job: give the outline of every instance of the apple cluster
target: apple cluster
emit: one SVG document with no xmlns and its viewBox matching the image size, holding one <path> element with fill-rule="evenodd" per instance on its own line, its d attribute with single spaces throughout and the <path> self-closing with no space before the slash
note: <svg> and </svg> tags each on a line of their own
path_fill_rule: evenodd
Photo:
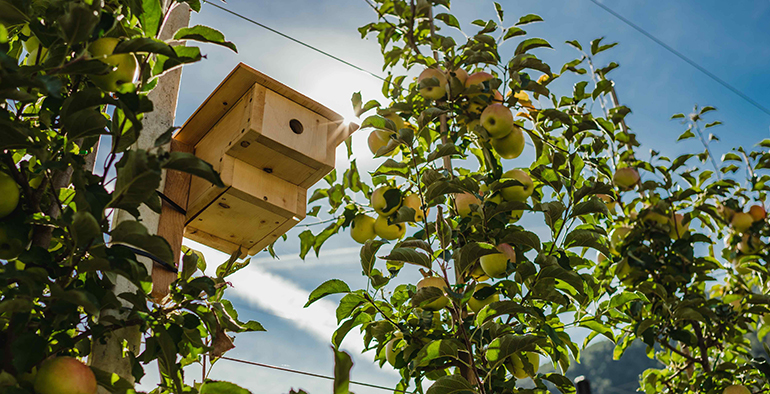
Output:
<svg viewBox="0 0 770 394">
<path fill-rule="evenodd" d="M 374 190 L 370 199 L 370 205 L 378 215 L 376 219 L 366 214 L 359 214 L 351 222 L 351 237 L 357 242 L 362 244 L 377 237 L 387 240 L 396 240 L 402 238 L 406 231 L 406 223 L 424 221 L 425 213 L 422 209 L 422 203 L 419 195 L 412 193 L 404 193 L 398 188 L 387 184 Z M 398 212 L 403 207 L 408 208 L 406 220 L 398 220 Z M 413 216 L 409 215 L 413 211 Z"/>
</svg>

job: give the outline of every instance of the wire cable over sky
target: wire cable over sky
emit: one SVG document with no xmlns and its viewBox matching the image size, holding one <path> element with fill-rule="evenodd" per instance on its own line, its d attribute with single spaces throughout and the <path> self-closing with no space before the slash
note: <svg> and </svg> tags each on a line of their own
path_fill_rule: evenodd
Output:
<svg viewBox="0 0 770 394">
<path fill-rule="evenodd" d="M 765 113 L 770 115 L 770 110 L 759 103 L 729 83 L 720 78 L 680 52 L 665 43 L 653 35 L 597 0 L 588 0 L 634 29 L 679 58 L 695 68 L 707 76 L 723 86 Z"/>
</svg>

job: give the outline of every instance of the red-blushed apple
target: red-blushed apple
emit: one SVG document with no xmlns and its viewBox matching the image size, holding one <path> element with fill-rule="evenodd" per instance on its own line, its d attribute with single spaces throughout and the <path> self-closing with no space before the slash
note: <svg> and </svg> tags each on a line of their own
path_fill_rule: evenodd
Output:
<svg viewBox="0 0 770 394">
<path fill-rule="evenodd" d="M 423 98 L 431 100 L 438 100 L 445 96 L 446 92 L 445 86 L 447 82 L 444 73 L 437 69 L 433 68 L 427 68 L 418 76 L 419 92 Z M 434 77 L 438 81 L 433 81 L 432 83 L 426 82 Z"/>
<path fill-rule="evenodd" d="M 92 57 L 114 67 L 114 70 L 104 75 L 91 75 L 90 78 L 93 83 L 104 90 L 109 91 L 117 91 L 121 90 L 124 84 L 133 83 L 137 76 L 139 66 L 137 61 L 133 54 L 129 53 L 112 54 L 120 41 L 120 39 L 111 37 L 105 37 L 97 40 L 90 44 L 88 49 Z"/>
<path fill-rule="evenodd" d="M 509 134 L 504 137 L 497 139 L 493 139 L 490 141 L 492 146 L 501 157 L 505 159 L 513 159 L 519 157 L 523 151 L 525 144 L 525 139 L 524 134 L 521 128 L 514 124 Z"/>
<path fill-rule="evenodd" d="M 489 85 L 489 81 L 495 77 L 489 73 L 481 71 L 469 75 L 465 82 L 465 87 L 468 88 L 475 86 L 478 91 L 474 93 L 470 93 L 469 96 L 481 94 L 485 93 L 489 94 L 492 90 L 491 86 Z"/>
<path fill-rule="evenodd" d="M 387 216 L 378 216 L 374 223 L 374 228 L 375 234 L 384 239 L 389 240 L 394 240 L 402 238 L 404 235 L 406 230 L 406 226 L 402 223 L 392 223 Z"/>
<path fill-rule="evenodd" d="M 0 200 L 0 220 L 12 213 L 17 208 L 20 197 L 20 190 L 18 185 L 9 175 L 4 172 L 0 171 L 0 196 L 3 196 Z"/>
<path fill-rule="evenodd" d="M 485 306 L 495 302 L 499 301 L 499 293 L 495 292 L 488 296 L 482 300 L 476 298 L 476 293 L 485 288 L 491 287 L 486 283 L 481 283 L 476 286 L 474 291 L 474 295 L 469 299 L 468 304 L 469 308 L 475 313 L 478 313 Z"/>
<path fill-rule="evenodd" d="M 457 68 L 459 69 L 448 71 L 446 74 L 446 79 L 447 81 L 444 87 L 449 97 L 457 97 L 464 89 L 466 79 L 467 80 L 468 76 L 467 72 L 461 68 Z"/>
<path fill-rule="evenodd" d="M 359 214 L 352 220 L 350 233 L 352 238 L 358 243 L 363 244 L 367 241 L 375 238 L 375 234 L 374 227 L 375 219 L 365 214 Z"/>
<path fill-rule="evenodd" d="M 485 128 L 492 138 L 502 138 L 511 132 L 514 122 L 513 115 L 508 107 L 502 104 L 496 103 L 490 105 L 485 108 L 481 115 L 480 121 L 483 127 Z"/>
<path fill-rule="evenodd" d="M 518 169 L 513 169 L 504 173 L 499 181 L 516 180 L 522 184 L 503 188 L 500 192 L 506 201 L 524 201 L 531 196 L 534 190 L 534 183 L 528 174 L 522 170 Z"/>
<path fill-rule="evenodd" d="M 411 193 L 404 197 L 402 205 L 411 208 L 415 211 L 414 222 L 422 222 L 425 217 L 423 210 L 421 208 L 422 205 L 419 194 Z"/>
<path fill-rule="evenodd" d="M 472 211 L 471 204 L 481 205 L 481 201 L 474 195 L 467 192 L 461 193 L 455 194 L 455 207 L 458 214 L 462 217 L 466 217 L 470 215 Z"/>
<path fill-rule="evenodd" d="M 446 291 L 448 287 L 447 283 L 442 277 L 428 277 L 424 278 L 418 282 L 416 286 L 418 290 L 422 288 L 429 287 L 435 287 L 441 290 L 446 294 Z M 421 307 L 426 310 L 436 311 L 442 309 L 448 305 L 449 299 L 445 295 L 425 305 Z"/>
<path fill-rule="evenodd" d="M 754 221 L 754 220 L 750 214 L 742 212 L 736 212 L 733 216 L 731 222 L 731 226 L 738 232 L 744 232 L 750 228 Z"/>
<path fill-rule="evenodd" d="M 392 215 L 394 213 L 399 209 L 402 203 L 402 193 L 398 188 L 391 186 L 380 186 L 379 188 L 375 189 L 371 196 L 370 203 L 372 207 L 379 215 L 386 216 Z"/>
<path fill-rule="evenodd" d="M 35 378 L 34 387 L 36 394 L 95 394 L 97 390 L 97 384 L 95 376 L 90 368 L 75 358 L 69 357 L 56 357 L 44 361 L 40 367 Z"/>
<path fill-rule="evenodd" d="M 639 172 L 635 169 L 630 167 L 624 167 L 616 170 L 613 179 L 614 183 L 622 190 L 629 190 L 636 186 L 640 180 Z"/>
<path fill-rule="evenodd" d="M 760 205 L 752 205 L 754 206 L 750 207 L 749 212 L 748 212 L 752 217 L 755 222 L 758 221 L 764 220 L 766 217 L 766 211 L 764 207 Z"/>
</svg>

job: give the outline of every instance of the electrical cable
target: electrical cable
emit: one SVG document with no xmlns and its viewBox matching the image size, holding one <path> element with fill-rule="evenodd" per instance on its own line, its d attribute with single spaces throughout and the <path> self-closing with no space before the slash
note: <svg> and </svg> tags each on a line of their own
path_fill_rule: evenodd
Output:
<svg viewBox="0 0 770 394">
<path fill-rule="evenodd" d="M 626 24 L 639 32 L 668 51 L 681 59 L 721 85 L 748 102 L 770 116 L 770 110 L 754 100 L 746 94 L 698 64 L 680 52 L 665 43 L 661 40 L 608 7 L 597 0 L 588 0 L 590 1 Z"/>
<path fill-rule="evenodd" d="M 250 361 L 232 358 L 230 357 L 222 356 L 220 359 L 266 368 L 308 376 L 330 380 L 334 380 L 335 378 L 329 376 L 282 367 Z M 353 381 L 352 380 L 348 382 L 351 384 L 384 390 L 409 394 L 413 394 L 417 392 L 408 392 L 404 390 L 390 388 L 388 387 L 376 385 L 368 383 Z"/>
<path fill-rule="evenodd" d="M 230 10 L 217 4 L 204 0 L 203 2 L 228 13 L 265 29 L 271 32 L 294 42 L 326 56 L 372 76 L 383 81 L 387 81 L 386 79 L 374 73 L 340 58 L 329 53 L 297 39 L 247 17 Z"/>
</svg>

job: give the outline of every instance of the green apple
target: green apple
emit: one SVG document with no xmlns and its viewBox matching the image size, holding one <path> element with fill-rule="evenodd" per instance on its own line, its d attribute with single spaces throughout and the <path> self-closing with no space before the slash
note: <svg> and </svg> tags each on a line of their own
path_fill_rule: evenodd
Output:
<svg viewBox="0 0 770 394">
<path fill-rule="evenodd" d="M 397 332 L 394 336 L 396 337 L 392 339 L 386 344 L 385 352 L 385 356 L 388 363 L 395 367 L 397 355 L 402 352 L 405 342 L 403 340 L 403 334 Z"/>
<path fill-rule="evenodd" d="M 499 293 L 495 292 L 482 300 L 477 299 L 475 295 L 482 289 L 490 287 L 490 285 L 486 283 L 481 283 L 476 286 L 474 291 L 474 295 L 469 299 L 468 304 L 469 308 L 475 313 L 477 313 L 487 305 L 499 301 Z"/>
<path fill-rule="evenodd" d="M 391 136 L 395 134 L 392 131 L 380 129 L 376 129 L 369 134 L 368 141 L 368 145 L 371 152 L 376 155 L 379 150 L 384 147 L 388 145 L 389 141 L 391 140 Z M 393 156 L 396 152 L 396 148 L 394 150 L 384 155 L 385 156 Z"/>
<path fill-rule="evenodd" d="M 689 232 L 689 228 L 690 222 L 684 223 L 684 215 L 680 214 L 676 214 L 671 219 L 669 223 L 670 228 L 669 235 L 673 240 L 677 240 L 684 236 Z"/>
<path fill-rule="evenodd" d="M 519 181 L 522 185 L 511 186 L 503 188 L 501 191 L 503 198 L 507 201 L 524 201 L 531 196 L 534 190 L 534 185 L 532 180 L 528 174 L 524 171 L 519 169 L 515 169 L 505 172 L 499 181 L 511 180 L 511 179 Z"/>
<path fill-rule="evenodd" d="M 92 57 L 114 67 L 114 70 L 104 75 L 91 75 L 90 77 L 93 83 L 102 89 L 108 91 L 119 91 L 124 84 L 133 83 L 137 76 L 139 67 L 136 59 L 133 54 L 129 53 L 113 54 L 113 51 L 120 41 L 120 39 L 111 37 L 105 37 L 97 40 L 90 44 L 88 49 Z"/>
<path fill-rule="evenodd" d="M 629 190 L 633 188 L 638 184 L 640 180 L 640 176 L 637 170 L 633 168 L 629 167 L 626 167 L 617 169 L 613 177 L 614 183 L 622 190 Z"/>
<path fill-rule="evenodd" d="M 403 204 L 401 205 L 411 208 L 415 211 L 414 222 L 421 222 L 425 219 L 425 215 L 421 207 L 422 205 L 419 194 L 409 193 L 403 200 Z"/>
<path fill-rule="evenodd" d="M 509 134 L 501 138 L 493 139 L 490 141 L 492 146 L 501 157 L 505 159 L 513 159 L 519 157 L 523 151 L 525 144 L 525 139 L 524 134 L 521 128 L 514 124 Z"/>
<path fill-rule="evenodd" d="M 0 201 L 0 220 L 13 212 L 17 208 L 20 197 L 20 192 L 18 184 L 7 174 L 4 172 L 0 171 L 0 195 L 2 198 Z"/>
<path fill-rule="evenodd" d="M 36 375 L 34 385 L 35 392 L 38 394 L 95 394 L 97 391 L 97 383 L 94 375 L 90 368 L 75 358 L 69 357 L 57 357 L 44 361 Z"/>
<path fill-rule="evenodd" d="M 480 257 L 480 265 L 486 275 L 490 277 L 497 278 L 502 278 L 506 276 L 507 266 L 509 261 L 509 257 L 505 254 L 501 253 L 493 253 L 495 254 L 490 254 Z"/>
<path fill-rule="evenodd" d="M 614 249 L 624 240 L 627 235 L 631 232 L 632 228 L 624 226 L 625 227 L 619 227 L 614 230 L 611 235 L 610 241 L 611 243 L 611 247 Z"/>
<path fill-rule="evenodd" d="M 445 96 L 446 92 L 445 86 L 447 82 L 446 77 L 442 71 L 434 68 L 427 68 L 418 76 L 418 84 L 420 85 L 419 92 L 423 98 L 431 100 L 438 100 Z M 422 82 L 434 78 L 438 80 L 438 85 L 427 86 Z"/>
<path fill-rule="evenodd" d="M 521 356 L 514 354 L 509 358 L 509 362 L 505 365 L 513 375 L 518 379 L 524 379 L 536 375 L 539 368 L 539 354 L 534 352 L 524 352 Z M 530 375 L 527 371 L 522 360 L 522 356 L 526 359 L 534 374 Z"/>
<path fill-rule="evenodd" d="M 754 221 L 753 217 L 748 213 L 740 212 L 736 212 L 733 216 L 731 221 L 731 225 L 736 231 L 740 232 L 744 232 L 750 228 Z"/>
<path fill-rule="evenodd" d="M 441 289 L 445 294 L 448 287 L 446 282 L 443 278 L 437 277 L 427 277 L 419 281 L 416 286 L 418 290 L 427 287 L 435 287 Z M 448 305 L 449 301 L 448 297 L 443 296 L 428 304 L 421 307 L 426 310 L 435 311 L 442 309 Z"/>
<path fill-rule="evenodd" d="M 402 117 L 395 113 L 396 112 L 392 112 L 388 114 L 383 117 L 390 120 L 396 125 L 396 130 L 400 130 L 405 127 L 405 122 Z"/>
<path fill-rule="evenodd" d="M 375 219 L 365 214 L 359 214 L 351 221 L 351 236 L 357 243 L 363 244 L 367 241 L 375 238 L 375 231 L 374 229 Z"/>
<path fill-rule="evenodd" d="M 370 202 L 372 207 L 379 215 L 386 216 L 392 215 L 394 213 L 399 209 L 402 203 L 402 193 L 398 188 L 391 186 L 382 186 L 376 189 L 375 189 L 371 196 Z"/>
<path fill-rule="evenodd" d="M 764 207 L 760 205 L 755 205 L 750 208 L 748 213 L 750 214 L 755 222 L 758 221 L 764 220 L 766 217 L 766 211 Z"/>
<path fill-rule="evenodd" d="M 751 394 L 751 391 L 746 387 L 742 385 L 730 385 L 724 389 L 723 394 Z"/>
<path fill-rule="evenodd" d="M 665 225 L 669 223 L 669 218 L 666 216 L 662 214 L 655 212 L 651 211 L 644 215 L 643 220 L 649 222 L 654 222 L 659 224 L 660 225 Z"/>
<path fill-rule="evenodd" d="M 485 128 L 492 138 L 502 138 L 506 136 L 511 132 L 514 125 L 513 115 L 509 108 L 502 104 L 498 103 L 494 103 L 486 107 L 483 111 L 481 115 L 480 121 L 483 127 Z"/>
<path fill-rule="evenodd" d="M 394 240 L 399 239 L 403 237 L 406 229 L 404 223 L 390 223 L 388 216 L 378 216 L 374 223 L 374 232 L 380 237 L 387 240 Z"/>
</svg>

